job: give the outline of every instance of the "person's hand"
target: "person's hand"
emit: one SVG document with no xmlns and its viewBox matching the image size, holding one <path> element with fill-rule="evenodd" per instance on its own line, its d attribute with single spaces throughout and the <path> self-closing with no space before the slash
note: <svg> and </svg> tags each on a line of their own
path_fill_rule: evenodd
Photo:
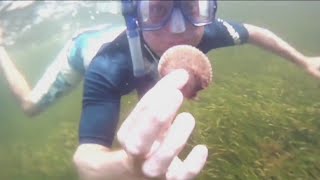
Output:
<svg viewBox="0 0 320 180">
<path fill-rule="evenodd" d="M 117 135 L 119 141 L 129 158 L 127 164 L 133 175 L 132 179 L 138 178 L 142 179 L 159 178 L 169 180 L 187 180 L 194 179 L 199 173 L 203 167 L 206 161 L 208 153 L 207 147 L 203 145 L 196 145 L 184 161 L 177 156 L 184 147 L 195 126 L 195 121 L 192 115 L 188 113 L 181 113 L 176 115 L 183 101 L 183 96 L 180 90 L 188 80 L 188 75 L 186 71 L 182 70 L 176 70 L 163 78 L 149 91 L 142 98 L 120 128 Z"/>
<path fill-rule="evenodd" d="M 305 61 L 306 67 L 306 71 L 310 74 L 316 78 L 320 80 L 320 57 L 306 57 Z"/>
</svg>

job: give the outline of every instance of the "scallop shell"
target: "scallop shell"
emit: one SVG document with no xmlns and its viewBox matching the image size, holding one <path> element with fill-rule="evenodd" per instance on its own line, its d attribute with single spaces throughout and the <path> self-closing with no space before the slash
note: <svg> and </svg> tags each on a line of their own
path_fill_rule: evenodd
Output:
<svg viewBox="0 0 320 180">
<path fill-rule="evenodd" d="M 182 92 L 185 97 L 189 99 L 193 99 L 197 96 L 197 92 L 203 89 L 207 88 L 212 81 L 213 77 L 212 72 L 212 67 L 210 62 L 207 56 L 195 47 L 188 45 L 178 45 L 170 48 L 166 51 L 164 53 L 161 57 L 158 66 L 158 70 L 161 77 L 165 76 L 167 74 L 176 69 L 184 69 L 188 71 L 189 75 L 189 79 L 186 85 L 182 88 Z"/>
</svg>

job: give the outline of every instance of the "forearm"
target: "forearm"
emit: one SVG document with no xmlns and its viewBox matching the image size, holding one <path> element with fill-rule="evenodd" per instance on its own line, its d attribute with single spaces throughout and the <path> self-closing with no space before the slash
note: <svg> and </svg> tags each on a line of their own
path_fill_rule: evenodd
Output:
<svg viewBox="0 0 320 180">
<path fill-rule="evenodd" d="M 115 151 L 111 151 L 103 146 L 97 145 L 89 144 L 87 145 L 80 145 L 78 149 L 74 156 L 74 162 L 80 176 L 80 179 L 85 180 L 109 180 L 120 179 L 124 180 L 129 179 L 131 180 L 133 176 L 131 176 L 133 171 L 129 170 L 127 154 L 122 150 Z"/>
<path fill-rule="evenodd" d="M 306 66 L 305 61 L 304 61 L 306 57 L 301 53 L 294 48 L 289 44 L 276 35 L 270 31 L 269 30 L 258 27 L 252 25 L 244 24 L 248 31 L 249 35 L 249 37 L 248 42 L 259 47 L 270 51 L 298 65 L 299 66 L 304 67 Z"/>
<path fill-rule="evenodd" d="M 21 104 L 23 106 L 25 99 L 29 94 L 31 90 L 30 91 L 30 87 L 24 77 L 18 70 L 15 65 L 11 60 L 4 47 L 0 45 L 0 67 L 2 72 L 8 83 L 11 90 L 15 97 Z"/>
</svg>

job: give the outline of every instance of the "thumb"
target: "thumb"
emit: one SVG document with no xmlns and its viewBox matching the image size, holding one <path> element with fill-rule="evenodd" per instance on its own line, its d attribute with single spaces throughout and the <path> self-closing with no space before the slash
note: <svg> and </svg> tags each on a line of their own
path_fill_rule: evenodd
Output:
<svg viewBox="0 0 320 180">
<path fill-rule="evenodd" d="M 178 69 L 171 72 L 167 75 L 162 78 L 156 85 L 156 87 L 162 87 L 178 89 L 182 89 L 183 87 L 187 82 L 189 78 L 189 75 L 187 71 L 183 69 Z"/>
</svg>

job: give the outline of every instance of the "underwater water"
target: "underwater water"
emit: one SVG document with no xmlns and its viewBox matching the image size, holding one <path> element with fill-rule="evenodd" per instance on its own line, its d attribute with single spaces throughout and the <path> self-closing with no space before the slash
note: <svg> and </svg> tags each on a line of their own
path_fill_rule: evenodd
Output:
<svg viewBox="0 0 320 180">
<path fill-rule="evenodd" d="M 181 111 L 189 111 L 194 115 L 197 121 L 196 129 L 189 143 L 188 149 L 194 144 L 206 144 L 209 149 L 209 159 L 198 180 L 220 179 L 320 179 L 320 82 L 290 63 L 279 57 L 249 45 L 215 50 L 208 54 L 214 68 L 214 84 L 200 94 L 199 100 L 185 102 Z M 77 146 L 77 132 L 81 108 L 82 85 L 37 117 L 29 118 L 23 114 L 9 90 L 4 78 L 0 75 L 0 180 L 71 180 L 77 177 L 71 162 L 73 152 Z M 24 8 L 7 11 L 9 6 L 0 2 L 0 25 L 5 28 L 7 49 L 11 57 L 28 81 L 33 86 L 68 39 L 79 29 L 102 23 L 118 24 L 123 23 L 121 16 L 115 14 L 116 10 L 109 8 L 101 2 L 61 2 L 50 1 L 35 3 Z M 320 2 L 309 1 L 219 1 L 218 16 L 224 19 L 252 24 L 267 28 L 284 39 L 304 54 L 311 56 L 320 56 L 320 24 L 318 19 Z M 122 121 L 137 101 L 135 95 L 129 95 L 122 100 L 123 106 L 121 117 Z"/>
</svg>

